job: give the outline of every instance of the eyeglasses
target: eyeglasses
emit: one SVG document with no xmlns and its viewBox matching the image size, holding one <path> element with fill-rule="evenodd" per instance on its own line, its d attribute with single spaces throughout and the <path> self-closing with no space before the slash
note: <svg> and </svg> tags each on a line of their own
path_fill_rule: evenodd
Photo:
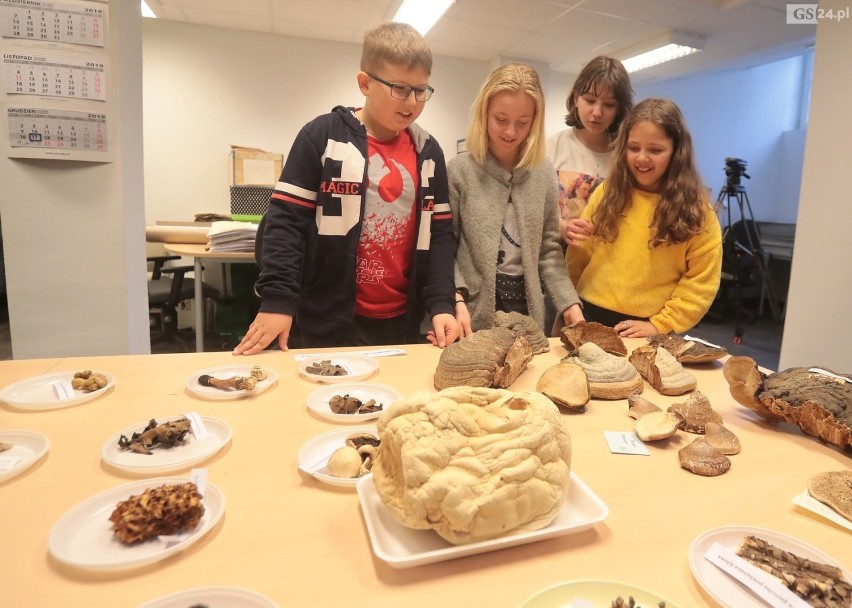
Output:
<svg viewBox="0 0 852 608">
<path fill-rule="evenodd" d="M 371 73 L 367 72 L 367 75 L 373 79 L 389 87 L 393 98 L 399 100 L 407 100 L 411 93 L 414 92 L 415 100 L 419 102 L 425 102 L 429 100 L 435 89 L 431 86 L 421 87 L 414 87 L 407 85 L 392 83 L 378 77 Z"/>
</svg>

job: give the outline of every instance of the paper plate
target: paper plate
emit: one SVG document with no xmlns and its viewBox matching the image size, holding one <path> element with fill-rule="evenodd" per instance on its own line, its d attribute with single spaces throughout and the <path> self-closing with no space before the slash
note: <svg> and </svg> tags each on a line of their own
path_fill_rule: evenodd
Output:
<svg viewBox="0 0 852 608">
<path fill-rule="evenodd" d="M 0 467 L 0 483 L 21 474 L 43 457 L 49 451 L 50 441 L 46 436 L 37 432 L 22 430 L 0 430 L 0 442 L 13 444 L 10 449 L 0 452 L 0 461 L 4 462 L 4 466 Z"/>
<path fill-rule="evenodd" d="M 542 529 L 514 534 L 490 540 L 463 545 L 453 545 L 431 530 L 416 530 L 405 527 L 396 520 L 391 512 L 382 502 L 374 486 L 372 475 L 359 479 L 356 486 L 367 529 L 373 550 L 377 557 L 395 568 L 405 568 L 453 559 L 584 531 L 608 517 L 609 508 L 575 473 L 571 472 L 569 492 L 561 510 L 550 525 Z"/>
<path fill-rule="evenodd" d="M 299 365 L 299 372 L 302 377 L 315 382 L 324 383 L 347 383 L 365 379 L 373 375 L 379 368 L 379 362 L 374 358 L 357 355 L 330 355 L 326 358 L 319 354 L 317 357 L 303 361 Z M 338 376 L 325 376 L 308 372 L 307 368 L 326 360 L 330 360 L 332 365 L 339 365 L 347 371 L 348 375 Z"/>
<path fill-rule="evenodd" d="M 0 390 L 0 400 L 15 408 L 25 410 L 46 410 L 70 407 L 96 399 L 108 393 L 115 384 L 115 379 L 110 373 L 92 369 L 93 373 L 103 374 L 107 379 L 107 385 L 103 388 L 90 392 L 72 389 L 70 385 L 76 371 L 55 372 L 25 379 L 9 385 Z M 62 388 L 58 390 L 58 385 L 64 387 L 65 394 Z"/>
<path fill-rule="evenodd" d="M 246 398 L 262 393 L 272 387 L 277 382 L 277 371 L 262 365 L 263 370 L 267 373 L 267 378 L 258 382 L 255 388 L 250 391 L 221 389 L 199 384 L 198 378 L 204 374 L 219 379 L 228 379 L 235 376 L 248 377 L 254 365 L 234 364 L 209 368 L 201 370 L 192 374 L 186 378 L 185 385 L 188 390 L 195 395 L 208 400 L 232 400 Z"/>
<path fill-rule="evenodd" d="M 218 608 L 279 608 L 279 605 L 267 597 L 248 589 L 225 587 L 209 587 L 192 589 L 165 596 L 144 604 L 139 608 L 187 608 L 193 606 L 203 605 Z"/>
<path fill-rule="evenodd" d="M 378 435 L 375 426 L 364 426 L 362 427 L 352 427 L 333 430 L 316 436 L 306 442 L 300 449 L 297 456 L 297 466 L 302 470 L 318 480 L 330 485 L 354 488 L 360 478 L 342 478 L 333 476 L 328 473 L 327 462 L 332 453 L 339 448 L 344 447 L 346 438 L 355 433 L 362 432 Z"/>
<path fill-rule="evenodd" d="M 842 570 L 847 581 L 852 581 L 850 574 L 843 566 L 824 553 L 814 547 L 787 535 L 765 529 L 741 526 L 728 526 L 709 530 L 695 539 L 689 549 L 689 567 L 700 586 L 714 599 L 722 605 L 731 608 L 765 608 L 764 602 L 733 578 L 703 557 L 715 542 L 734 552 L 738 550 L 747 535 L 752 535 L 762 539 L 782 549 L 811 560 L 836 567 Z"/>
<path fill-rule="evenodd" d="M 168 484 L 188 482 L 187 477 L 168 477 L 143 480 L 116 487 L 101 493 L 78 504 L 61 517 L 53 527 L 48 537 L 48 548 L 50 555 L 60 562 L 78 568 L 97 571 L 112 571 L 127 570 L 163 560 L 193 545 L 211 530 L 224 514 L 225 503 L 223 495 L 214 485 L 207 483 L 204 497 L 205 513 L 198 525 L 184 540 L 174 543 L 168 543 L 155 539 L 127 546 L 115 538 L 109 518 L 117 503 L 142 493 L 146 489 Z"/>
<path fill-rule="evenodd" d="M 316 389 L 307 398 L 308 409 L 325 419 L 339 423 L 348 424 L 361 423 L 378 418 L 384 410 L 388 409 L 394 401 L 400 398 L 400 393 L 393 387 L 381 384 L 361 383 L 339 383 Z M 363 403 L 372 399 L 383 406 L 382 410 L 370 413 L 358 414 L 344 414 L 334 413 L 331 409 L 329 402 L 335 395 L 347 395 L 360 399 Z"/>
<path fill-rule="evenodd" d="M 151 456 L 118 447 L 119 436 L 123 435 L 130 438 L 134 432 L 141 432 L 149 422 L 140 422 L 123 430 L 109 438 L 101 448 L 101 457 L 104 462 L 120 469 L 135 473 L 156 474 L 171 472 L 186 468 L 201 462 L 213 455 L 227 445 L 232 435 L 231 427 L 223 420 L 205 416 L 200 416 L 206 430 L 206 435 L 199 440 L 194 431 L 187 434 L 183 443 L 169 448 L 151 448 Z M 177 420 L 185 416 L 173 416 L 154 419 L 159 423 Z"/>
<path fill-rule="evenodd" d="M 575 580 L 560 583 L 541 591 L 524 601 L 520 608 L 578 608 L 582 606 L 610 607 L 615 599 L 621 597 L 627 602 L 631 596 L 635 601 L 638 607 L 647 608 L 656 608 L 660 602 L 665 602 L 666 608 L 681 608 L 677 604 L 656 593 L 622 582 L 606 580 Z"/>
</svg>

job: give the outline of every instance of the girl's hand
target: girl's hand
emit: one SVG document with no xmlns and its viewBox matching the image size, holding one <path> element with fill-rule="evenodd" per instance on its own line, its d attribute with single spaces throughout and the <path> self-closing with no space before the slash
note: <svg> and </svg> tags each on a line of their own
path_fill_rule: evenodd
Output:
<svg viewBox="0 0 852 608">
<path fill-rule="evenodd" d="M 593 233 L 594 225 L 586 219 L 577 218 L 561 223 L 564 228 L 562 235 L 565 242 L 570 246 L 576 246 L 591 237 Z"/>
<path fill-rule="evenodd" d="M 574 304 L 561 313 L 565 326 L 569 326 L 581 321 L 585 320 L 583 315 L 581 306 L 578 304 Z"/>
<path fill-rule="evenodd" d="M 632 319 L 619 322 L 614 328 L 621 337 L 638 338 L 655 336 L 659 333 L 651 322 Z"/>
<path fill-rule="evenodd" d="M 455 318 L 453 319 L 457 326 L 457 330 L 450 340 L 448 335 L 444 345 L 452 343 L 456 339 L 466 337 L 472 333 L 470 315 L 465 303 L 462 301 L 457 301 Z M 438 338 L 434 330 L 429 330 L 426 335 L 427 340 L 433 345 L 443 347 L 439 342 Z"/>
</svg>

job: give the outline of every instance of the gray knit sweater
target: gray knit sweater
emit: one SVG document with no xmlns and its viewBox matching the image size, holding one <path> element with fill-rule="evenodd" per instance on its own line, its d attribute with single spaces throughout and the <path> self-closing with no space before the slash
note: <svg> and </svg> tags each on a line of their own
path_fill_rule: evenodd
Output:
<svg viewBox="0 0 852 608">
<path fill-rule="evenodd" d="M 450 186 L 450 202 L 458 245 L 455 269 L 456 289 L 466 290 L 473 331 L 493 326 L 495 309 L 496 268 L 502 225 L 510 195 L 520 231 L 520 240 L 528 310 L 531 316 L 547 334 L 550 328 L 543 328 L 545 311 L 542 287 L 548 290 L 559 313 L 580 300 L 565 270 L 558 228 L 558 190 L 556 173 L 550 162 L 544 161 L 531 170 L 517 169 L 510 174 L 489 153 L 484 166 L 476 163 L 468 153 L 462 153 L 447 163 Z"/>
</svg>

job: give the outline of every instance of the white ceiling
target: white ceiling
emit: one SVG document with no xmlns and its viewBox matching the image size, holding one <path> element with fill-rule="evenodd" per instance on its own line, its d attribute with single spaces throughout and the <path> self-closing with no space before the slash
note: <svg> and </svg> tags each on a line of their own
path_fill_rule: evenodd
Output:
<svg viewBox="0 0 852 608">
<path fill-rule="evenodd" d="M 696 73 L 746 67 L 794 55 L 813 44 L 816 25 L 786 25 L 786 2 L 775 0 L 457 0 L 426 37 L 434 54 L 487 61 L 502 57 L 547 64 L 551 70 L 574 74 L 591 58 L 603 54 L 624 58 L 623 52 L 673 30 L 705 37 L 705 51 L 630 75 L 634 83 L 678 77 Z M 163 19 L 189 23 L 359 44 L 366 30 L 392 17 L 402 0 L 173 0 L 147 0 L 152 9 Z"/>
</svg>

